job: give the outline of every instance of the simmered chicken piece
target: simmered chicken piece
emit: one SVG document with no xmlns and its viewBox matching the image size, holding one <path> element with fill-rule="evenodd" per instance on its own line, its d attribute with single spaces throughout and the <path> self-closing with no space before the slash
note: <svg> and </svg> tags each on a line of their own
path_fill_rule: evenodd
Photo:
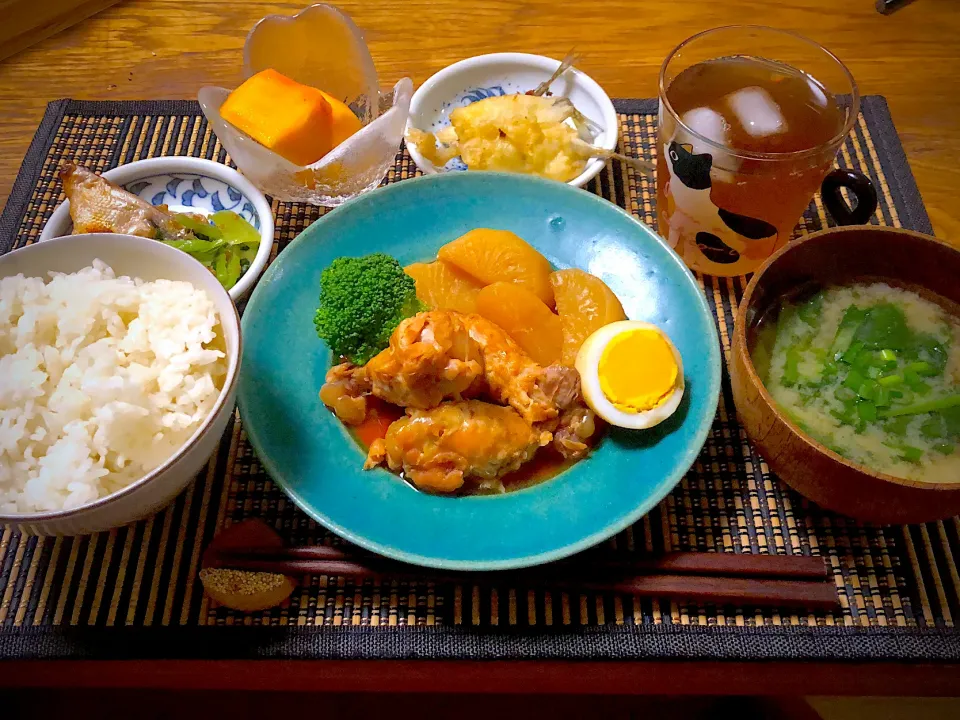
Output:
<svg viewBox="0 0 960 720">
<path fill-rule="evenodd" d="M 579 374 L 574 368 L 558 365 L 553 365 L 544 369 L 544 377 L 540 384 L 541 389 L 559 411 L 559 417 L 538 424 L 541 429 L 553 431 L 553 447 L 564 457 L 570 459 L 580 459 L 589 452 L 588 440 L 597 432 L 596 417 L 592 410 L 585 404 L 581 391 Z"/>
<path fill-rule="evenodd" d="M 325 382 L 320 391 L 320 400 L 334 412 L 340 421 L 348 425 L 360 425 L 367 417 L 367 397 L 372 391 L 365 367 L 358 367 L 348 363 L 342 363 L 333 367 L 327 372 Z"/>
<path fill-rule="evenodd" d="M 410 409 L 408 415 L 391 424 L 385 439 L 375 441 L 370 447 L 365 467 L 369 469 L 385 462 L 392 471 L 402 470 L 407 478 L 421 489 L 442 493 L 453 492 L 462 486 L 467 478 L 493 480 L 517 469 L 553 438 L 550 432 L 533 428 L 513 409 L 476 400 L 446 402 L 430 410 Z"/>
<path fill-rule="evenodd" d="M 470 336 L 464 315 L 448 311 L 422 312 L 401 322 L 390 338 L 390 346 L 370 360 L 365 367 L 372 386 L 373 395 L 398 406 L 426 409 L 434 407 L 445 399 L 459 399 L 463 396 L 476 396 L 483 388 L 483 351 Z"/>
<path fill-rule="evenodd" d="M 488 482 L 516 469 L 533 456 L 538 448 L 551 443 L 564 458 L 579 459 L 589 452 L 588 440 L 596 433 L 595 416 L 583 401 L 578 371 L 562 365 L 540 367 L 500 327 L 478 315 L 466 315 L 451 311 L 430 311 L 403 321 L 392 335 L 389 347 L 361 367 L 345 363 L 330 369 L 319 397 L 347 425 L 360 425 L 368 415 L 368 395 L 407 409 L 407 415 L 391 424 L 385 438 L 372 442 L 365 468 L 386 464 L 394 471 L 402 470 L 417 487 L 434 492 L 453 492 L 463 485 L 468 477 Z"/>
<path fill-rule="evenodd" d="M 445 399 L 473 398 L 483 395 L 498 403 L 512 405 L 529 424 L 555 418 L 560 414 L 556 406 L 539 385 L 545 381 L 545 370 L 531 359 L 502 329 L 478 315 L 465 315 L 450 311 L 432 311 L 419 314 L 402 322 L 392 336 L 389 347 L 365 365 L 374 396 L 403 407 L 430 408 Z"/>
</svg>

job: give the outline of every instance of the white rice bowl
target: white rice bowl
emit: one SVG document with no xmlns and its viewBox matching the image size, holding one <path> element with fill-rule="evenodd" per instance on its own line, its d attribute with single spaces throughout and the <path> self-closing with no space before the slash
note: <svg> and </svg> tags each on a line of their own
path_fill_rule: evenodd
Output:
<svg viewBox="0 0 960 720">
<path fill-rule="evenodd" d="M 76 508 L 128 486 L 171 458 L 213 411 L 227 374 L 226 350 L 215 302 L 205 291 L 183 281 L 118 278 L 110 267 L 96 259 L 92 265 L 72 274 L 50 273 L 50 280 L 20 274 L 0 279 L 0 513 L 25 514 Z"/>
</svg>

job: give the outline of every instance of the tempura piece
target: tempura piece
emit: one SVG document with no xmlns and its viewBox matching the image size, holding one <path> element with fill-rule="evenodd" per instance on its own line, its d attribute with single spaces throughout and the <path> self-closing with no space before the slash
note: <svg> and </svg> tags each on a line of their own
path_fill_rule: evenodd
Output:
<svg viewBox="0 0 960 720">
<path fill-rule="evenodd" d="M 439 136 L 417 130 L 408 131 L 407 138 L 429 160 L 439 167 L 458 154 L 469 169 L 502 171 L 532 174 L 565 182 L 579 175 L 594 152 L 593 148 L 581 139 L 576 128 L 566 121 L 573 119 L 576 110 L 566 98 L 545 97 L 515 94 L 487 98 L 456 109 L 450 113 L 452 132 Z"/>
<path fill-rule="evenodd" d="M 408 415 L 394 422 L 388 430 L 385 439 L 375 441 L 370 448 L 365 468 L 369 469 L 385 462 L 392 471 L 400 471 L 420 489 L 444 493 L 457 491 L 468 477 L 490 482 L 516 469 L 532 458 L 538 449 L 551 441 L 552 433 L 534 429 L 512 408 L 494 405 L 476 400 L 448 402 L 429 410 L 409 410 Z"/>
<path fill-rule="evenodd" d="M 459 156 L 459 149 L 456 144 L 457 140 L 455 132 L 447 137 L 451 144 L 444 144 L 438 139 L 438 135 L 432 134 L 412 127 L 407 130 L 405 138 L 408 143 L 416 147 L 426 160 L 438 168 L 442 167 L 453 158 Z"/>
</svg>

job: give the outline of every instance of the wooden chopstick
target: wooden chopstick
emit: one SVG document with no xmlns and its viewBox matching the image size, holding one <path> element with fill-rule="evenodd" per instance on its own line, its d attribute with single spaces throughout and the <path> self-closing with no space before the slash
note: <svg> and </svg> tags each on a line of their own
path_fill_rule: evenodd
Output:
<svg viewBox="0 0 960 720">
<path fill-rule="evenodd" d="M 823 580 L 829 576 L 822 557 L 698 552 L 674 552 L 652 557 L 612 558 L 589 552 L 574 558 L 523 571 L 526 573 L 558 569 L 611 570 L 688 575 Z M 348 553 L 332 546 L 300 546 L 287 548 L 249 547 L 225 549 L 217 553 L 220 562 L 247 560 L 321 560 L 384 563 L 392 562 L 374 555 L 365 553 Z"/>
<path fill-rule="evenodd" d="M 613 560 L 588 553 L 571 560 L 523 570 L 480 573 L 446 573 L 396 562 L 365 553 L 349 553 L 330 546 L 304 546 L 287 548 L 250 547 L 222 549 L 209 558 L 215 565 L 253 571 L 273 572 L 296 576 L 314 574 L 375 579 L 387 577 L 438 583 L 478 584 L 505 581 L 531 586 L 547 586 L 559 589 L 609 591 L 647 597 L 680 597 L 704 603 L 833 608 L 838 602 L 834 584 L 830 582 L 822 558 L 798 556 L 743 555 L 718 553 L 670 553 L 659 557 Z"/>
</svg>

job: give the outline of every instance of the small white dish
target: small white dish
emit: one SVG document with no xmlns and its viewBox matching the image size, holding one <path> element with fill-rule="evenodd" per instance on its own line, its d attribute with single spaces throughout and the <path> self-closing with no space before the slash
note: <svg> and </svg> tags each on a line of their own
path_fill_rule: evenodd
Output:
<svg viewBox="0 0 960 720">
<path fill-rule="evenodd" d="M 182 156 L 172 156 L 135 161 L 104 172 L 103 177 L 123 187 L 129 192 L 154 205 L 166 204 L 172 212 L 190 212 L 207 215 L 222 209 L 232 210 L 249 222 L 260 234 L 261 240 L 256 256 L 248 269 L 228 293 L 235 302 L 247 295 L 268 263 L 273 244 L 274 224 L 272 207 L 262 192 L 241 174 L 224 164 L 204 159 Z M 38 238 L 40 242 L 71 234 L 72 224 L 69 212 L 69 201 L 65 201 L 54 211 Z"/>
<path fill-rule="evenodd" d="M 561 61 L 538 55 L 521 53 L 494 53 L 469 58 L 450 65 L 432 76 L 416 90 L 411 101 L 407 128 L 413 127 L 428 132 L 435 132 L 450 125 L 449 113 L 454 109 L 491 96 L 524 93 L 534 89 L 556 71 Z M 616 151 L 619 135 L 619 121 L 611 99 L 593 79 L 575 68 L 570 68 L 551 84 L 550 90 L 553 95 L 567 97 L 579 111 L 603 129 L 594 139 L 594 145 L 606 150 Z M 437 168 L 408 143 L 407 148 L 416 165 L 424 174 L 467 169 L 457 158 L 443 168 Z M 598 174 L 607 162 L 601 158 L 591 158 L 582 173 L 567 183 L 580 188 Z"/>
<path fill-rule="evenodd" d="M 242 353 L 239 315 L 233 302 L 212 273 L 189 255 L 152 239 L 104 232 L 56 238 L 27 246 L 0 257 L 0 278 L 22 273 L 29 277 L 46 277 L 50 271 L 70 273 L 91 265 L 94 259 L 101 259 L 119 275 L 138 277 L 148 281 L 163 279 L 187 281 L 206 292 L 216 305 L 227 355 L 227 373 L 213 409 L 185 444 L 172 456 L 154 470 L 122 489 L 84 505 L 72 509 L 25 514 L 0 514 L 0 527 L 8 526 L 31 535 L 79 535 L 108 530 L 148 516 L 166 506 L 195 478 L 217 448 L 233 412 Z"/>
</svg>

